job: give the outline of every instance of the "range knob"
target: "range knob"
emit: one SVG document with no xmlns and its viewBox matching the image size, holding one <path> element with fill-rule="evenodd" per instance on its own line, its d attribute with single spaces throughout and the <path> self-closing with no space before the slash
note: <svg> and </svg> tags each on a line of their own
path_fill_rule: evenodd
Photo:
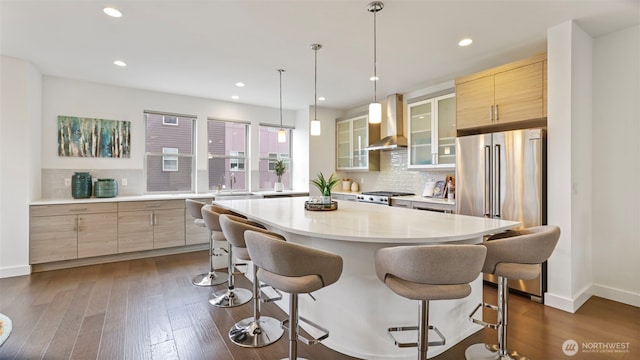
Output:
<svg viewBox="0 0 640 360">
<path fill-rule="evenodd" d="M 371 201 L 374 201 L 373 197 L 369 197 L 370 202 Z"/>
</svg>

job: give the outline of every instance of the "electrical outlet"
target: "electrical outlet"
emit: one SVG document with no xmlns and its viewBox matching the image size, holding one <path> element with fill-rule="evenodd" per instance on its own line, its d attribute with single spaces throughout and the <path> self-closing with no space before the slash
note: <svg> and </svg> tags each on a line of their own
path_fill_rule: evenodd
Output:
<svg viewBox="0 0 640 360">
<path fill-rule="evenodd" d="M 66 178 L 65 177 L 64 182 L 65 187 L 67 187 L 71 186 L 71 180 L 70 178 Z"/>
<path fill-rule="evenodd" d="M 128 183 L 127 178 L 123 178 L 121 179 L 122 185 L 123 186 L 127 186 Z"/>
<path fill-rule="evenodd" d="M 360 179 L 360 183 L 361 185 L 364 184 L 364 177 L 361 177 Z"/>
</svg>

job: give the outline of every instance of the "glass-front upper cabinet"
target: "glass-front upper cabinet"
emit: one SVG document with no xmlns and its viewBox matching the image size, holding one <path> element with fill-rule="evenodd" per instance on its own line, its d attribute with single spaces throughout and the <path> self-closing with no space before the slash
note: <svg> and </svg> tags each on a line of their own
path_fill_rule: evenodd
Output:
<svg viewBox="0 0 640 360">
<path fill-rule="evenodd" d="M 339 120 L 336 124 L 336 170 L 378 170 L 379 158 L 377 154 L 373 154 L 364 149 L 369 145 L 371 136 L 379 136 L 379 124 L 373 132 L 368 124 L 368 115 L 364 115 L 343 120 Z"/>
<path fill-rule="evenodd" d="M 408 168 L 455 168 L 455 139 L 456 135 L 455 120 L 455 93 L 445 95 L 408 104 L 409 124 L 408 148 L 409 156 Z"/>
</svg>

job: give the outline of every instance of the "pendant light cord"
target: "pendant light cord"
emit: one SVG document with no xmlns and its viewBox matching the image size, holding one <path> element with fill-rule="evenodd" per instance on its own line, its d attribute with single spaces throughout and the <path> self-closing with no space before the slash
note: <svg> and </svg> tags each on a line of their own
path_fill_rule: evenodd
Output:
<svg viewBox="0 0 640 360">
<path fill-rule="evenodd" d="M 377 48 L 377 43 L 376 18 L 377 10 L 373 11 L 374 17 L 374 70 L 374 101 L 372 102 L 376 103 L 377 101 Z"/>
<path fill-rule="evenodd" d="M 280 74 L 280 120 L 281 130 L 282 128 L 282 90 L 282 73 L 286 70 L 280 69 L 278 71 Z"/>
<path fill-rule="evenodd" d="M 314 120 L 317 120 L 317 54 L 319 46 L 319 45 L 314 47 L 314 54 L 315 52 L 314 61 L 314 110 Z"/>
</svg>

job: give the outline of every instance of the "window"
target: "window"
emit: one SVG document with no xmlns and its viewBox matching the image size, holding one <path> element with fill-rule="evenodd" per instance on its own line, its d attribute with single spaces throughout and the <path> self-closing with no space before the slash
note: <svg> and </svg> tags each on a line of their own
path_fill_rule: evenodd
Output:
<svg viewBox="0 0 640 360">
<path fill-rule="evenodd" d="M 193 150 L 194 146 L 194 132 L 195 116 L 162 114 L 162 113 L 145 112 L 146 141 L 145 152 L 146 187 L 147 192 L 192 192 L 194 187 L 195 171 Z M 166 126 L 169 122 L 171 126 Z"/>
<path fill-rule="evenodd" d="M 286 143 L 279 143 L 277 137 L 278 127 L 266 126 L 261 125 L 259 131 L 259 188 L 262 190 L 272 190 L 277 179 L 274 169 L 276 159 L 284 159 L 286 169 L 281 179 L 285 189 L 292 189 L 291 178 L 291 141 L 292 129 L 285 129 L 286 133 Z"/>
<path fill-rule="evenodd" d="M 248 191 L 248 180 L 246 168 L 247 156 L 247 141 L 249 125 L 247 123 L 209 119 L 208 122 L 208 166 L 209 188 L 211 190 L 215 189 L 219 186 L 226 190 Z"/>
<path fill-rule="evenodd" d="M 162 166 L 162 171 L 178 171 L 178 149 L 176 148 L 162 147 L 162 154 L 177 154 L 175 155 L 163 155 Z"/>
<path fill-rule="evenodd" d="M 177 125 L 179 125 L 177 116 L 173 116 L 163 115 L 163 125 L 179 126 Z"/>
<path fill-rule="evenodd" d="M 244 171 L 245 167 L 245 162 L 244 160 L 245 154 L 244 152 L 236 151 L 230 151 L 230 171 Z"/>
</svg>

